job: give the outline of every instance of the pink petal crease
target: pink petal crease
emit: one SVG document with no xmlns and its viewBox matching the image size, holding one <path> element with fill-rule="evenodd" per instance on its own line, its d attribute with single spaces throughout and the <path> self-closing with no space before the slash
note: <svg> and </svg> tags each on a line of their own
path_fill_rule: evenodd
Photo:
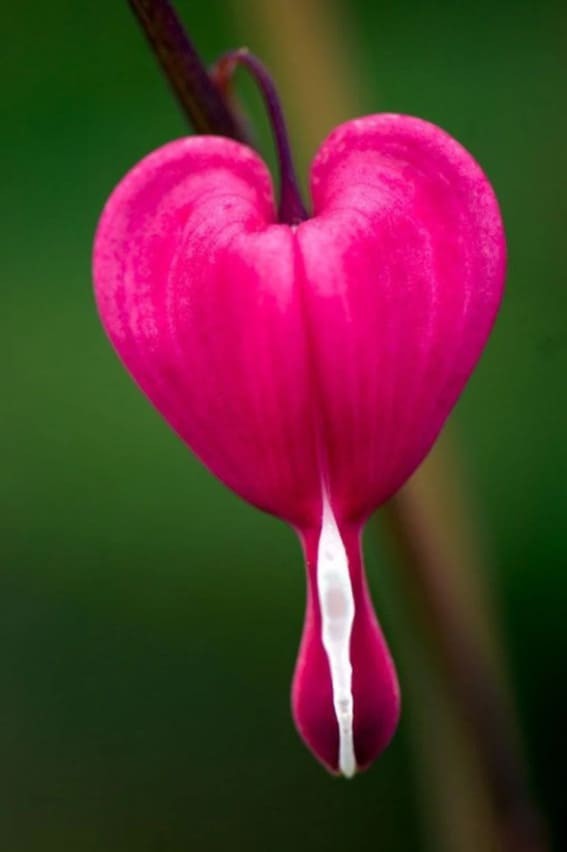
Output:
<svg viewBox="0 0 567 852">
<path fill-rule="evenodd" d="M 311 168 L 312 217 L 296 226 L 278 224 L 270 174 L 259 156 L 246 146 L 222 137 L 197 136 L 171 142 L 143 159 L 116 187 L 101 216 L 94 249 L 94 279 L 98 309 L 108 336 L 129 373 L 175 431 L 210 470 L 242 498 L 292 525 L 301 540 L 307 568 L 307 609 L 292 691 L 292 710 L 299 733 L 328 770 L 349 776 L 369 765 L 388 744 L 398 723 L 400 700 L 395 669 L 368 595 L 361 550 L 361 531 L 370 514 L 400 488 L 428 453 L 481 355 L 501 301 L 505 272 L 505 240 L 497 199 L 479 166 L 463 147 L 435 125 L 407 116 L 382 114 L 350 121 L 336 129 L 322 145 Z"/>
</svg>

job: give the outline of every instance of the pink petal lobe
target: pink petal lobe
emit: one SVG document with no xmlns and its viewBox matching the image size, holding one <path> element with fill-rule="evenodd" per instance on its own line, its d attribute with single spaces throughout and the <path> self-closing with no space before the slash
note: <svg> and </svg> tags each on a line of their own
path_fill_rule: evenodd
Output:
<svg viewBox="0 0 567 852">
<path fill-rule="evenodd" d="M 310 423 L 311 396 L 300 294 L 296 285 L 296 252 L 290 228 L 275 224 L 270 178 L 260 158 L 247 147 L 219 137 L 197 137 L 172 142 L 147 157 L 124 178 L 107 203 L 96 237 L 94 267 L 97 300 L 103 323 L 121 359 L 152 402 L 203 462 L 224 482 L 249 501 L 297 525 L 309 523 L 316 517 L 320 488 Z"/>
<path fill-rule="evenodd" d="M 363 520 L 402 485 L 431 447 L 481 353 L 494 320 L 503 290 L 505 251 L 503 229 L 497 202 L 487 179 L 469 153 L 438 127 L 408 116 L 378 115 L 349 122 L 336 130 L 321 147 L 313 165 L 311 178 L 315 215 L 297 230 L 305 277 L 305 310 L 310 336 L 311 357 L 316 369 L 319 434 L 326 458 L 329 491 L 342 516 Z"/>
</svg>

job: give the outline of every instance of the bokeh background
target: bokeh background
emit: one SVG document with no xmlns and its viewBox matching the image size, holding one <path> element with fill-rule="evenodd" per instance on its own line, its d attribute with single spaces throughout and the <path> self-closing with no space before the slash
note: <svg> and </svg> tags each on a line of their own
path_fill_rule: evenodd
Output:
<svg viewBox="0 0 567 852">
<path fill-rule="evenodd" d="M 400 666 L 406 699 L 402 724 L 393 744 L 372 771 L 348 784 L 328 778 L 300 744 L 290 720 L 288 689 L 303 617 L 304 583 L 299 547 L 289 529 L 238 501 L 203 469 L 162 422 L 122 369 L 101 331 L 91 293 L 90 254 L 94 228 L 105 198 L 123 173 L 148 151 L 187 130 L 125 1 L 23 0 L 3 8 L 2 135 L 2 390 L 0 505 L 0 846 L 10 852 L 177 852 L 195 850 L 417 850 L 442 848 L 428 833 L 414 733 L 421 703 L 412 672 L 427 682 L 427 666 L 408 659 L 421 637 L 396 590 L 396 563 L 381 536 L 366 538 L 371 587 Z M 451 421 L 462 476 L 486 558 L 483 570 L 500 619 L 504 651 L 526 744 L 532 785 L 561 849 L 561 817 L 565 802 L 567 605 L 566 467 L 567 149 L 566 77 L 567 11 L 549 0 L 371 3 L 364 0 L 273 0 L 291 24 L 271 32 L 267 0 L 178 0 L 178 7 L 207 61 L 231 46 L 246 44 L 273 64 L 287 104 L 292 133 L 303 173 L 314 150 L 293 99 L 301 88 L 285 79 L 286 56 L 313 75 L 314 46 L 298 43 L 292 21 L 307 9 L 321 17 L 320 38 L 332 38 L 348 55 L 352 109 L 336 119 L 382 110 L 418 114 L 442 125 L 473 151 L 491 178 L 501 201 L 509 238 L 510 266 L 506 301 L 488 350 Z M 272 163 L 269 139 L 257 98 L 242 80 L 243 99 L 258 122 L 258 141 Z M 458 759 L 440 784 L 458 783 Z"/>
</svg>

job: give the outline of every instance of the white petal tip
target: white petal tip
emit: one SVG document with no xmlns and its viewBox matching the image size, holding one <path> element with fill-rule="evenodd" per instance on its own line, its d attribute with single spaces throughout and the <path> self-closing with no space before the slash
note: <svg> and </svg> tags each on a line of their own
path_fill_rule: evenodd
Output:
<svg viewBox="0 0 567 852">
<path fill-rule="evenodd" d="M 339 769 L 342 776 L 346 779 L 352 779 L 356 775 L 357 769 L 356 764 L 352 762 L 346 762 L 340 765 Z"/>
<path fill-rule="evenodd" d="M 325 493 L 323 493 L 323 510 L 321 531 L 318 545 L 317 566 L 317 582 L 321 615 L 322 643 L 328 658 L 334 706 L 339 736 L 338 770 L 345 778 L 352 778 L 357 770 L 353 738 L 353 712 L 352 669 L 350 657 L 350 642 L 355 613 L 355 607 L 346 551 L 332 509 Z"/>
</svg>

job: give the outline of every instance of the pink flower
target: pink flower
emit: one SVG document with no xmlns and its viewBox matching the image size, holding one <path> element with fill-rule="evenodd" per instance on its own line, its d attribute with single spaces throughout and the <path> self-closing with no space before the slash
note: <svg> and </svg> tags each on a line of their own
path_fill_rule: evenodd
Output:
<svg viewBox="0 0 567 852">
<path fill-rule="evenodd" d="M 129 372 L 164 417 L 204 464 L 242 498 L 293 525 L 303 545 L 308 575 L 307 611 L 292 693 L 293 715 L 302 737 L 324 765 L 347 776 L 368 766 L 390 741 L 399 717 L 399 690 L 395 670 L 369 598 L 361 555 L 361 530 L 369 515 L 403 484 L 427 454 L 477 362 L 492 326 L 503 291 L 505 244 L 498 204 L 487 180 L 471 156 L 445 132 L 419 119 L 396 115 L 376 115 L 346 123 L 331 134 L 317 154 L 310 174 L 314 216 L 296 226 L 277 224 L 269 171 L 252 149 L 225 138 L 201 136 L 174 141 L 145 158 L 122 180 L 105 207 L 96 238 L 94 269 L 98 307 L 108 335 Z"/>
</svg>

